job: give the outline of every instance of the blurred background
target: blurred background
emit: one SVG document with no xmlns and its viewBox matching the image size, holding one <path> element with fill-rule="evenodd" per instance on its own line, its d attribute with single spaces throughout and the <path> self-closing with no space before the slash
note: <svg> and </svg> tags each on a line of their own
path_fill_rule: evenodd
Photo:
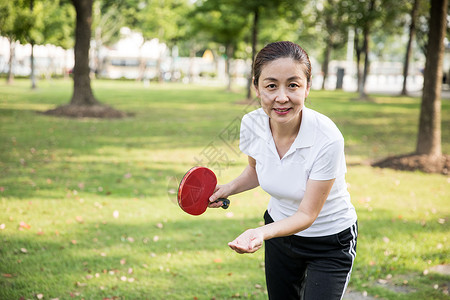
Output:
<svg viewBox="0 0 450 300">
<path fill-rule="evenodd" d="M 90 59 L 91 78 L 125 79 L 142 81 L 146 85 L 165 81 L 214 85 L 226 85 L 228 89 L 248 86 L 252 59 L 255 53 L 267 43 L 280 40 L 290 40 L 299 44 L 309 53 L 313 66 L 313 89 L 342 89 L 348 91 L 401 93 L 422 91 L 423 83 L 423 72 L 425 64 L 429 11 L 429 0 L 371 0 L 363 1 L 341 0 L 319 0 L 305 1 L 283 0 L 266 1 L 208 0 L 98 0 L 93 3 L 91 28 Z M 37 80 L 70 76 L 74 65 L 75 8 L 69 0 L 0 0 L 0 74 L 12 80 L 14 76 L 27 77 L 33 74 Z M 446 37 L 443 73 L 443 84 L 446 89 L 450 66 L 450 45 Z"/>
</svg>

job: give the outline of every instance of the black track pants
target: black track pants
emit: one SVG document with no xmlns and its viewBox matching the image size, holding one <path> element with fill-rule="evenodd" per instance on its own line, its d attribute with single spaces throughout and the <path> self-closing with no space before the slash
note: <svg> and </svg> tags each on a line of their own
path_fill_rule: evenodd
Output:
<svg viewBox="0 0 450 300">
<path fill-rule="evenodd" d="M 308 237 L 292 236 L 277 238 L 265 241 L 265 262 L 266 278 L 269 300 L 275 300 L 301 299 L 308 300 L 327 300 L 342 299 L 349 280 L 356 252 L 357 232 L 357 222 L 347 229 L 337 234 L 320 237 Z M 274 222 L 267 211 L 264 216 L 266 224 Z"/>
</svg>

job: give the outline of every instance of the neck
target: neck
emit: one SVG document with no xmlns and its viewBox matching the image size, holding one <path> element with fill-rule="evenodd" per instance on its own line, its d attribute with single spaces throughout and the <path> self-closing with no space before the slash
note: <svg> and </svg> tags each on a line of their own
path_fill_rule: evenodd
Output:
<svg viewBox="0 0 450 300">
<path fill-rule="evenodd" d="M 279 138 L 284 139 L 288 139 L 293 138 L 295 139 L 298 134 L 299 131 L 302 118 L 302 111 L 301 111 L 298 116 L 298 117 L 286 123 L 279 123 L 273 122 L 269 118 L 269 122 L 272 133 L 273 136 Z"/>
</svg>

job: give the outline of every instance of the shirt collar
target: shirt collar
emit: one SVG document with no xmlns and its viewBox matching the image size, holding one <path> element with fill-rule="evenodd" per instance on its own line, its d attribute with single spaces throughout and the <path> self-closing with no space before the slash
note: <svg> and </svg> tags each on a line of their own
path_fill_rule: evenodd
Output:
<svg viewBox="0 0 450 300">
<path fill-rule="evenodd" d="M 307 107 L 303 107 L 302 112 L 302 119 L 300 129 L 298 134 L 291 147 L 292 148 L 303 148 L 312 146 L 314 142 L 315 132 L 315 119 L 313 114 L 311 110 Z M 264 138 L 268 142 L 273 139 L 269 123 L 269 118 L 262 108 L 260 109 L 257 120 L 258 125 L 255 131 L 260 137 Z"/>
<path fill-rule="evenodd" d="M 314 142 L 315 134 L 315 129 L 316 127 L 314 115 L 309 108 L 303 107 L 302 112 L 302 119 L 300 129 L 298 134 L 292 146 L 296 148 L 303 148 L 312 146 Z"/>
</svg>

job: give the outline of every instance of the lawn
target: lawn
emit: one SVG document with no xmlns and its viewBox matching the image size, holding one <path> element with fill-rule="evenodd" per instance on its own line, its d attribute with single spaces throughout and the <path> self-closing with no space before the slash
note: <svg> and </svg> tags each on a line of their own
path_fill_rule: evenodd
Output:
<svg viewBox="0 0 450 300">
<path fill-rule="evenodd" d="M 173 84 L 143 86 L 137 82 L 93 81 L 94 93 L 99 100 L 121 110 L 134 113 L 134 117 L 118 120 L 55 118 L 36 113 L 69 102 L 72 90 L 71 81 L 40 81 L 38 91 L 29 90 L 29 81 L 16 80 L 13 85 L 0 84 L 0 299 L 266 299 L 263 250 L 251 255 L 237 255 L 226 245 L 244 230 L 259 225 L 269 198 L 260 188 L 233 196 L 229 210 L 213 209 L 198 217 L 187 215 L 178 208 L 174 194 L 179 178 L 192 166 L 201 164 L 212 167 L 221 183 L 238 176 L 246 163 L 246 157 L 238 152 L 240 117 L 257 106 L 241 103 L 245 93 L 227 93 L 222 88 Z M 358 252 L 349 288 L 383 299 L 448 299 L 450 277 L 433 272 L 435 266 L 450 263 L 449 219 L 450 178 L 442 175 L 373 168 L 368 163 L 389 155 L 409 153 L 415 149 L 420 102 L 419 98 L 375 96 L 372 102 L 355 101 L 356 94 L 330 91 L 312 91 L 307 106 L 324 113 L 334 120 L 345 137 L 349 188 L 359 219 Z M 442 149 L 450 154 L 450 100 L 442 101 Z"/>
</svg>

